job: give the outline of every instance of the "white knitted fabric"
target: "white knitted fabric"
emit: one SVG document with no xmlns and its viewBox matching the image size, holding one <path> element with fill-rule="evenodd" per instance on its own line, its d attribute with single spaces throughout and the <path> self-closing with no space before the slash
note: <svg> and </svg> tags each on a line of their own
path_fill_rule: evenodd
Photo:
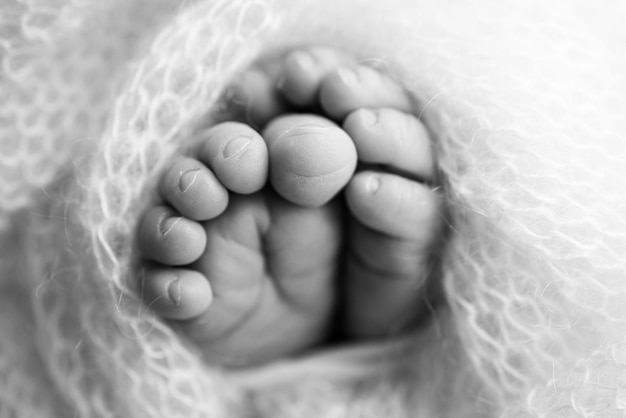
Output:
<svg viewBox="0 0 626 418">
<path fill-rule="evenodd" d="M 353 0 L 267 1 L 255 0 L 0 0 L 0 413 L 0 417 L 485 417 L 626 417 L 626 33 L 626 3 L 619 0 L 602 2 L 553 1 Z M 152 200 L 154 184 L 163 165 L 176 150 L 186 146 L 195 131 L 211 122 L 226 84 L 257 57 L 305 43 L 337 46 L 363 59 L 381 61 L 420 101 L 418 112 L 433 133 L 450 213 L 450 238 L 444 250 L 443 283 L 446 303 L 424 329 L 400 342 L 325 352 L 251 373 L 227 373 L 204 364 L 192 345 L 181 339 L 141 304 L 131 291 L 136 268 L 133 233 L 139 215 Z"/>
</svg>

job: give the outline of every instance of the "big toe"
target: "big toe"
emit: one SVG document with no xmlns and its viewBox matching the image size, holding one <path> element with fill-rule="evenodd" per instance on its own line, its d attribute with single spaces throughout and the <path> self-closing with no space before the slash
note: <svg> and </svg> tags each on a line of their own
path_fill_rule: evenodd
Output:
<svg viewBox="0 0 626 418">
<path fill-rule="evenodd" d="M 263 136 L 268 145 L 270 164 L 270 181 L 275 190 L 283 197 L 292 203 L 302 206 L 317 207 L 324 205 L 340 192 L 350 179 L 356 169 L 357 157 L 355 145 L 347 133 L 332 122 L 322 117 L 310 115 L 289 115 L 276 119 L 268 125 Z"/>
</svg>

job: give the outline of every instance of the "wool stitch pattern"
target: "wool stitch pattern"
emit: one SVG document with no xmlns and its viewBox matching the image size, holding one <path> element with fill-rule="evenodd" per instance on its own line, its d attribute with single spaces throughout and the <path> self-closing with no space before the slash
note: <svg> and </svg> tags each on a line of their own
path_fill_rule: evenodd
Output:
<svg viewBox="0 0 626 418">
<path fill-rule="evenodd" d="M 484 417 L 622 417 L 626 406 L 626 217 L 626 138 L 626 56 L 615 39 L 626 39 L 615 23 L 626 11 L 619 1 L 609 1 L 593 13 L 581 2 L 485 2 L 463 5 L 454 2 L 394 0 L 383 5 L 363 0 L 317 1 L 210 0 L 189 2 L 157 0 L 1 0 L 0 5 L 0 223 L 0 417 L 222 417 L 254 415 L 273 417 L 382 417 L 461 416 Z M 134 285 L 139 271 L 133 237 L 138 216 L 156 197 L 154 187 L 161 168 L 176 151 L 192 145 L 196 132 L 215 121 L 227 84 L 258 57 L 313 43 L 336 46 L 367 60 L 382 62 L 415 95 L 419 114 L 434 135 L 444 192 L 450 207 L 450 238 L 444 250 L 442 281 L 446 303 L 426 328 L 397 342 L 319 354 L 240 375 L 211 368 L 192 347 L 142 305 Z"/>
</svg>

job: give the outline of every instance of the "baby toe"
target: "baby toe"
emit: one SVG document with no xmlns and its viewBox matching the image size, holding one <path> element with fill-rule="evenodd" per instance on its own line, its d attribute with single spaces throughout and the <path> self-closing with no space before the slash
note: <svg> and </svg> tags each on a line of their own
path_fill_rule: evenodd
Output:
<svg viewBox="0 0 626 418">
<path fill-rule="evenodd" d="M 332 48 L 320 47 L 311 47 L 313 48 L 301 49 L 290 52 L 285 58 L 284 65 L 278 88 L 289 102 L 298 107 L 311 107 L 317 104 L 318 95 L 321 83 L 325 76 L 334 70 L 342 66 L 348 65 L 353 63 L 352 58 L 346 54 Z"/>
<path fill-rule="evenodd" d="M 208 220 L 220 215 L 228 205 L 228 193 L 215 176 L 205 165 L 196 159 L 184 158 L 177 161 L 167 169 L 160 183 L 160 192 L 165 201 L 172 206 L 182 215 L 193 220 Z"/>
<path fill-rule="evenodd" d="M 349 114 L 342 126 L 352 138 L 358 151 L 359 161 L 372 164 L 383 165 L 387 170 L 419 180 L 433 182 L 435 175 L 435 165 L 431 142 L 426 128 L 414 115 L 390 108 L 381 108 L 377 109 L 359 109 Z"/>
<path fill-rule="evenodd" d="M 186 265 L 196 260 L 203 254 L 206 244 L 206 235 L 203 227 L 198 223 L 179 215 L 171 208 L 164 206 L 158 206 L 150 209 L 144 216 L 140 224 L 138 235 L 138 241 L 139 247 L 145 257 L 158 262 L 169 265 Z"/>
<path fill-rule="evenodd" d="M 260 135 L 250 127 L 244 124 L 235 122 L 226 122 L 215 126 L 205 132 L 202 138 L 202 144 L 199 153 L 199 157 L 208 164 L 223 185 L 231 191 L 242 194 L 249 194 L 260 190 L 266 184 L 268 169 L 268 154 L 266 144 Z"/>
<path fill-rule="evenodd" d="M 319 97 L 322 108 L 329 116 L 337 120 L 342 120 L 351 112 L 360 108 L 375 108 L 388 107 L 407 112 L 411 111 L 413 107 L 409 96 L 405 90 L 389 76 L 373 68 L 361 65 L 351 67 L 342 67 L 328 74 L 321 83 Z"/>
<path fill-rule="evenodd" d="M 271 123 L 264 132 L 270 155 L 270 181 L 275 190 L 288 201 L 301 206 L 314 207 L 322 206 L 340 192 L 350 179 L 356 167 L 357 158 L 356 149 L 351 139 L 343 130 L 327 119 L 318 116 L 306 115 L 293 115 L 278 118 Z"/>
<path fill-rule="evenodd" d="M 224 96 L 225 110 L 229 119 L 240 120 L 260 128 L 274 117 L 287 111 L 288 105 L 277 89 L 282 66 L 278 59 L 274 58 L 258 63 L 243 73 L 227 88 Z"/>
<path fill-rule="evenodd" d="M 185 320 L 197 317 L 207 310 L 212 300 L 212 291 L 208 280 L 200 273 L 194 270 L 149 266 L 143 273 L 141 287 L 141 295 L 147 306 L 158 315 L 166 319 Z"/>
<path fill-rule="evenodd" d="M 435 191 L 423 184 L 389 173 L 365 171 L 355 175 L 346 188 L 346 195 L 348 206 L 355 217 L 363 224 L 372 229 L 396 238 L 422 243 L 424 248 L 428 248 L 440 227 L 440 204 L 439 199 Z"/>
</svg>

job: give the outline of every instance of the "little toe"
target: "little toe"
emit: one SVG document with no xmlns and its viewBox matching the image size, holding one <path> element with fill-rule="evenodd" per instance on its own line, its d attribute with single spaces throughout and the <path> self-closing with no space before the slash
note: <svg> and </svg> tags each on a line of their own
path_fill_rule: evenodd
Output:
<svg viewBox="0 0 626 418">
<path fill-rule="evenodd" d="M 278 87 L 286 99 L 292 104 L 298 107 L 305 108 L 310 108 L 317 104 L 321 83 L 325 76 L 342 66 L 349 65 L 354 63 L 352 57 L 340 51 L 331 48 L 323 47 L 310 47 L 312 48 L 298 49 L 291 52 L 285 57 L 284 66 Z"/>
<path fill-rule="evenodd" d="M 206 235 L 203 227 L 198 223 L 181 216 L 172 209 L 165 206 L 157 206 L 150 209 L 144 216 L 140 224 L 138 235 L 138 241 L 139 247 L 145 257 L 163 264 L 176 266 L 188 264 L 198 259 L 204 251 L 206 244 Z"/>
<path fill-rule="evenodd" d="M 346 196 L 349 207 L 354 216 L 367 227 L 397 238 L 423 242 L 425 247 L 428 247 L 437 230 L 441 221 L 439 214 L 440 204 L 439 199 L 435 191 L 424 184 L 389 173 L 369 171 L 364 171 L 356 174 L 346 188 Z"/>
<path fill-rule="evenodd" d="M 350 233 L 352 242 L 346 267 L 347 281 L 345 320 L 346 333 L 353 338 L 378 338 L 401 331 L 423 312 L 427 295 L 426 285 L 433 271 L 433 255 L 440 239 L 442 226 L 441 202 L 436 192 L 425 185 L 393 174 L 368 171 L 357 173 L 346 189 L 347 203 L 355 219 Z"/>
<path fill-rule="evenodd" d="M 221 214 L 228 205 L 228 193 L 215 176 L 205 165 L 196 159 L 188 158 L 182 158 L 171 165 L 166 171 L 160 183 L 160 192 L 165 201 L 172 206 L 182 215 L 188 218 L 199 221 L 211 219 Z"/>
<path fill-rule="evenodd" d="M 407 112 L 411 111 L 413 106 L 409 95 L 400 85 L 389 76 L 373 68 L 362 65 L 350 67 L 342 67 L 333 71 L 325 77 L 321 84 L 319 96 L 321 106 L 328 115 L 337 120 L 342 120 L 351 112 L 360 108 L 375 108 L 388 107 Z"/>
<path fill-rule="evenodd" d="M 199 272 L 186 269 L 150 266 L 143 273 L 141 285 L 141 295 L 147 306 L 158 315 L 166 319 L 187 320 L 197 317 L 207 310 L 211 303 L 213 295 L 211 287 L 207 279 Z"/>
<path fill-rule="evenodd" d="M 426 128 L 414 115 L 390 108 L 382 108 L 378 109 L 359 109 L 349 114 L 342 126 L 352 138 L 357 149 L 360 162 L 371 164 L 382 165 L 389 171 L 422 181 L 433 182 L 435 175 L 435 165 L 431 142 Z"/>
<path fill-rule="evenodd" d="M 274 119 L 264 132 L 264 138 L 267 143 L 270 156 L 270 183 L 279 194 L 292 203 L 302 206 L 319 207 L 331 200 L 347 184 L 355 170 L 357 161 L 356 149 L 352 140 L 344 131 L 332 122 L 322 117 L 310 115 L 291 115 Z"/>
<path fill-rule="evenodd" d="M 256 64 L 238 77 L 226 90 L 224 95 L 225 109 L 229 119 L 240 120 L 258 128 L 262 128 L 270 120 L 278 115 L 286 112 L 289 106 L 277 88 L 282 69 L 282 61 L 277 58 L 273 57 Z"/>
<path fill-rule="evenodd" d="M 253 129 L 247 125 L 236 122 L 225 122 L 212 127 L 203 134 L 200 149 L 198 153 L 199 157 L 208 164 L 223 185 L 231 191 L 242 194 L 249 194 L 260 190 L 266 184 L 268 172 L 268 154 L 266 145 L 262 137 Z"/>
</svg>

